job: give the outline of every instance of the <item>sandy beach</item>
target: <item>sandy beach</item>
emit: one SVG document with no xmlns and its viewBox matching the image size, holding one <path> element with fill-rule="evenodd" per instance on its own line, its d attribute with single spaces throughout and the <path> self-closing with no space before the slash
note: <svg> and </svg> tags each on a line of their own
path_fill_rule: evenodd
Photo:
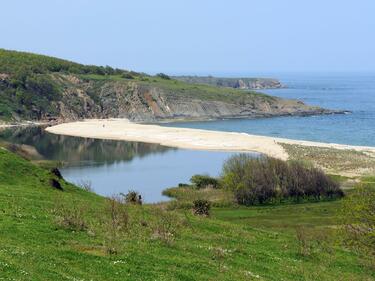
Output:
<svg viewBox="0 0 375 281">
<path fill-rule="evenodd" d="M 125 119 L 109 119 L 101 120 L 93 119 L 79 122 L 65 123 L 46 128 L 46 131 L 56 134 L 72 136 L 92 138 L 143 142 L 152 143 L 173 147 L 189 149 L 240 152 L 257 152 L 281 159 L 288 160 L 288 155 L 281 145 L 282 143 L 321 147 L 362 151 L 375 155 L 375 147 L 356 146 L 316 142 L 293 140 L 288 139 L 253 135 L 243 133 L 215 131 L 185 128 L 164 127 L 157 125 L 149 125 L 133 123 Z"/>
</svg>

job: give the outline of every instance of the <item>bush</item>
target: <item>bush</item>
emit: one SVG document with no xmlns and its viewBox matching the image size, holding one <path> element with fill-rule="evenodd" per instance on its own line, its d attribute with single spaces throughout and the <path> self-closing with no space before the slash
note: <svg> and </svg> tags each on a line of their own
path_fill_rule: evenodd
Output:
<svg viewBox="0 0 375 281">
<path fill-rule="evenodd" d="M 56 189 L 63 191 L 63 189 L 59 181 L 53 178 L 51 179 L 50 180 L 50 186 Z"/>
<path fill-rule="evenodd" d="M 142 198 L 140 194 L 138 192 L 130 190 L 126 195 L 122 193 L 120 194 L 125 198 L 125 202 L 129 204 L 137 204 L 142 205 Z"/>
<path fill-rule="evenodd" d="M 121 75 L 122 78 L 127 79 L 134 79 L 135 78 L 132 74 L 128 73 L 125 73 Z"/>
<path fill-rule="evenodd" d="M 219 187 L 219 183 L 218 179 L 211 177 L 207 175 L 195 175 L 191 177 L 190 181 L 198 188 L 204 188 L 208 187 L 217 188 Z"/>
<path fill-rule="evenodd" d="M 62 175 L 60 171 L 57 167 L 53 167 L 55 168 L 50 169 L 50 172 L 54 175 L 59 179 L 63 179 Z"/>
<path fill-rule="evenodd" d="M 287 162 L 269 157 L 254 158 L 246 154 L 240 154 L 232 157 L 224 163 L 222 181 L 223 186 L 233 191 L 238 204 L 249 205 L 253 205 L 269 203 L 275 203 L 287 200 L 299 201 L 304 200 L 317 200 L 338 198 L 344 195 L 338 184 L 331 179 L 322 171 L 313 167 L 310 167 L 298 162 Z"/>
<path fill-rule="evenodd" d="M 159 73 L 155 75 L 158 77 L 166 80 L 168 80 L 172 79 L 167 75 L 163 73 Z"/>
<path fill-rule="evenodd" d="M 202 199 L 198 199 L 193 202 L 193 212 L 196 216 L 197 215 L 209 216 L 211 205 L 209 201 Z"/>
</svg>

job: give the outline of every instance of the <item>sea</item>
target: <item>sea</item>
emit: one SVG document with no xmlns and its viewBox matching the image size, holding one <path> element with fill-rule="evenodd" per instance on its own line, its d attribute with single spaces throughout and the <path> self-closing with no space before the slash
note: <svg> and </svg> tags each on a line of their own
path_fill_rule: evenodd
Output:
<svg viewBox="0 0 375 281">
<path fill-rule="evenodd" d="M 261 92 L 284 98 L 301 100 L 307 104 L 314 105 L 329 109 L 349 110 L 351 114 L 327 115 L 300 117 L 284 117 L 253 119 L 242 119 L 220 120 L 204 122 L 186 122 L 165 124 L 165 126 L 194 128 L 223 131 L 242 132 L 252 134 L 322 142 L 368 146 L 375 146 L 375 74 L 310 74 L 303 73 L 299 74 L 273 74 L 273 77 L 277 78 L 287 87 L 280 89 L 261 90 Z"/>
</svg>

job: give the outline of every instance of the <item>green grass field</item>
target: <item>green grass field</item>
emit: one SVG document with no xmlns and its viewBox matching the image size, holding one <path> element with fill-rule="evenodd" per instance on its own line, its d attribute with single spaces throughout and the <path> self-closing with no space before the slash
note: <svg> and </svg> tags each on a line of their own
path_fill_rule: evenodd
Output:
<svg viewBox="0 0 375 281">
<path fill-rule="evenodd" d="M 338 228 L 340 224 L 339 211 L 343 201 L 245 208 L 231 207 L 213 208 L 209 218 L 193 216 L 190 210 L 168 210 L 167 205 L 117 205 L 113 209 L 113 202 L 60 180 L 63 191 L 51 187 L 50 181 L 57 178 L 48 171 L 0 148 L 0 280 L 375 280 L 375 273 L 367 266 L 364 258 L 340 246 Z"/>
</svg>

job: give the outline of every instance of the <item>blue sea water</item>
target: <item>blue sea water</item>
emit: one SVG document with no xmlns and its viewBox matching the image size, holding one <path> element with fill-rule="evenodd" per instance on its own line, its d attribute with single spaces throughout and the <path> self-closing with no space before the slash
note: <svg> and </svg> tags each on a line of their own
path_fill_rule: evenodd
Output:
<svg viewBox="0 0 375 281">
<path fill-rule="evenodd" d="M 375 74 L 360 74 L 273 74 L 272 77 L 278 78 L 288 88 L 282 89 L 262 90 L 262 92 L 279 97 L 301 100 L 310 105 L 315 105 L 330 109 L 336 109 L 351 110 L 352 114 L 334 115 L 325 115 L 305 117 L 287 117 L 252 119 L 221 120 L 202 122 L 186 122 L 165 124 L 165 126 L 195 128 L 212 130 L 242 132 L 246 133 L 295 139 L 368 146 L 375 146 Z"/>
</svg>

